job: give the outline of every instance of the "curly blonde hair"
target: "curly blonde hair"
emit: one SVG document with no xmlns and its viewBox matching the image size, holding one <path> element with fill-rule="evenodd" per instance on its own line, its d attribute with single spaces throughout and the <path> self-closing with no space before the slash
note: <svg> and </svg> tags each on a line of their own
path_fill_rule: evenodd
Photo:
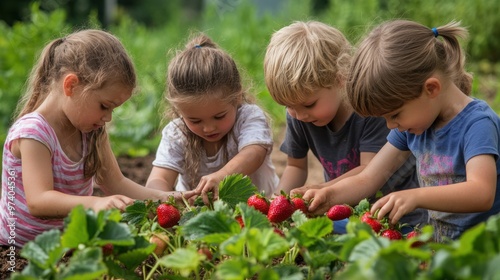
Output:
<svg viewBox="0 0 500 280">
<path fill-rule="evenodd" d="M 352 46 L 342 33 L 334 27 L 315 21 L 297 21 L 277 31 L 273 34 L 267 47 L 264 62 L 265 81 L 272 98 L 281 105 L 293 105 L 301 103 L 317 90 L 321 88 L 330 88 L 345 83 L 350 65 Z"/>
</svg>

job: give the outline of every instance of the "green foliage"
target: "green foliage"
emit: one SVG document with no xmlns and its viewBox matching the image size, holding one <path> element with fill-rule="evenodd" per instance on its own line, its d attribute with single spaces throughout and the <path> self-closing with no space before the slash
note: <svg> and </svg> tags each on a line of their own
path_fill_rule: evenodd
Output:
<svg viewBox="0 0 500 280">
<path fill-rule="evenodd" d="M 128 225 L 121 222 L 122 217 L 118 209 L 101 211 L 97 213 L 91 210 L 85 210 L 82 206 L 78 206 L 73 209 L 65 220 L 63 233 L 56 229 L 47 231 L 37 236 L 34 241 L 28 242 L 21 251 L 21 256 L 28 260 L 29 264 L 22 272 L 13 274 L 11 279 L 97 279 L 105 274 L 114 276 L 121 275 L 128 279 L 134 279 L 133 270 L 153 251 L 154 245 L 147 242 L 144 238 L 133 235 Z M 113 246 L 111 255 L 104 257 L 102 247 L 109 244 Z M 70 255 L 69 261 L 61 263 L 61 258 L 66 255 Z"/>
<path fill-rule="evenodd" d="M 417 238 L 393 240 L 378 235 L 356 215 L 350 216 L 346 235 L 332 234 L 333 224 L 326 216 L 308 217 L 298 209 L 287 221 L 276 224 L 270 223 L 265 215 L 243 202 L 233 206 L 221 200 L 216 200 L 213 209 L 184 206 L 181 214 L 188 218 L 177 226 L 165 230 L 169 237 L 169 253 L 163 256 L 152 254 L 154 245 L 143 238 L 155 230 L 156 217 L 151 215 L 158 203 L 149 201 L 143 202 L 137 201 L 120 214 L 118 210 L 108 210 L 95 213 L 80 206 L 75 208 L 65 220 L 64 231 L 52 230 L 43 233 L 24 246 L 21 256 L 29 260 L 29 264 L 22 272 L 13 274 L 12 279 L 93 279 L 107 276 L 125 279 L 141 279 L 133 272 L 135 267 L 144 273 L 143 279 L 334 279 L 498 279 L 500 275 L 498 264 L 500 257 L 500 215 L 493 216 L 486 222 L 481 223 L 466 231 L 459 239 L 442 243 L 431 242 L 434 228 L 428 225 L 422 228 L 422 233 Z M 112 255 L 104 256 L 100 246 L 106 244 L 114 244 Z M 246 177 L 233 175 L 224 182 L 235 185 L 235 181 L 245 181 Z M 231 194 L 226 197 L 238 197 L 238 188 L 226 188 Z M 209 248 L 213 258 L 199 252 L 202 247 Z M 241 227 L 235 218 L 241 214 L 245 225 Z M 61 262 L 61 258 L 71 253 L 69 260 Z M 367 207 L 364 201 L 357 208 L 361 210 Z M 282 230 L 283 234 L 277 234 L 276 229 Z M 415 241 L 421 242 L 417 248 Z"/>
</svg>

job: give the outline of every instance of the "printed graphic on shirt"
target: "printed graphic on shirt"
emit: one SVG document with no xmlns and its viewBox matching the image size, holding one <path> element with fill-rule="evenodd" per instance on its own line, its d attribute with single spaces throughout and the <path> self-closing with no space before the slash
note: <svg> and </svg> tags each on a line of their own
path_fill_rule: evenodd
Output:
<svg viewBox="0 0 500 280">
<path fill-rule="evenodd" d="M 354 148 L 352 148 L 350 153 L 348 154 L 346 158 L 337 161 L 336 165 L 333 163 L 320 156 L 319 159 L 324 169 L 327 173 L 330 181 L 338 177 L 356 167 L 360 165 L 359 152 Z"/>
</svg>

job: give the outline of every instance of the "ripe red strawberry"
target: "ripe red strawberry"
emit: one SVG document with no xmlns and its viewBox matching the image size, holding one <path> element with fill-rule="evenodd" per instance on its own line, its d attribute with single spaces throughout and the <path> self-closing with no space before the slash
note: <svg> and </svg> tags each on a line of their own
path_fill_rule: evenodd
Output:
<svg viewBox="0 0 500 280">
<path fill-rule="evenodd" d="M 261 194 L 257 193 L 248 198 L 247 203 L 247 205 L 251 206 L 265 215 L 267 215 L 270 206 L 269 202 L 266 198 L 266 197 Z"/>
<path fill-rule="evenodd" d="M 213 257 L 213 255 L 209 248 L 206 247 L 202 247 L 198 249 L 198 253 L 204 255 L 205 255 L 206 259 L 209 261 L 211 261 Z"/>
<path fill-rule="evenodd" d="M 420 230 L 416 229 L 414 229 L 414 230 L 410 232 L 406 235 L 406 239 L 410 239 L 417 238 L 420 234 Z M 417 248 L 425 244 L 426 243 L 420 240 L 415 240 L 411 243 L 411 247 L 413 248 Z"/>
<path fill-rule="evenodd" d="M 343 205 L 335 205 L 330 208 L 327 213 L 327 217 L 333 221 L 335 221 L 342 220 L 348 218 L 352 215 L 353 211 L 353 210 L 350 206 L 346 204 L 341 204 Z"/>
<path fill-rule="evenodd" d="M 402 239 L 402 234 L 399 230 L 395 229 L 386 229 L 381 232 L 381 236 L 384 237 L 388 238 L 391 240 L 398 240 Z"/>
<path fill-rule="evenodd" d="M 275 227 L 273 231 L 282 237 L 286 237 L 285 236 L 284 232 L 280 229 Z"/>
<path fill-rule="evenodd" d="M 241 228 L 245 227 L 244 226 L 244 222 L 242 218 L 242 216 L 236 216 L 235 218 L 238 222 Z"/>
<path fill-rule="evenodd" d="M 407 232 L 406 239 L 408 239 L 414 238 L 420 235 L 420 232 L 416 230 L 414 230 L 412 231 L 408 233 Z"/>
<path fill-rule="evenodd" d="M 370 212 L 368 211 L 361 216 L 360 220 L 365 223 L 366 223 L 377 233 L 379 233 L 381 231 L 382 227 L 382 223 L 378 220 L 377 219 L 372 217 Z"/>
<path fill-rule="evenodd" d="M 164 228 L 170 228 L 178 224 L 179 221 L 181 216 L 179 210 L 173 204 L 167 203 L 161 203 L 157 208 L 158 223 Z"/>
<path fill-rule="evenodd" d="M 295 210 L 294 206 L 287 195 L 282 192 L 282 194 L 274 198 L 271 202 L 267 216 L 269 221 L 273 223 L 279 223 L 284 221 L 288 219 L 292 215 Z"/>
<path fill-rule="evenodd" d="M 299 210 L 306 214 L 308 213 L 308 207 L 306 203 L 302 198 L 300 195 L 294 195 L 291 199 L 292 202 L 294 206 L 295 210 Z"/>
<path fill-rule="evenodd" d="M 109 243 L 106 244 L 101 247 L 103 255 L 105 256 L 109 256 L 113 254 L 113 250 L 114 248 L 113 244 Z"/>
</svg>

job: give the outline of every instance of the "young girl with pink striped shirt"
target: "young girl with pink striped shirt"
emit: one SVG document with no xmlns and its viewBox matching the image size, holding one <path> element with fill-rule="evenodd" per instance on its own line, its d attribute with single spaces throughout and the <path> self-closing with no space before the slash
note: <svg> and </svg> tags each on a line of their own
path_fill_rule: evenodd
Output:
<svg viewBox="0 0 500 280">
<path fill-rule="evenodd" d="M 43 50 L 31 74 L 27 91 L 20 104 L 15 121 L 8 133 L 3 152 L 2 187 L 0 206 L 0 245 L 21 246 L 46 230 L 62 227 L 64 217 L 78 204 L 96 211 L 112 208 L 123 209 L 135 199 L 167 200 L 171 194 L 180 200 L 180 192 L 166 192 L 142 187 L 122 175 L 110 145 L 105 126 L 112 118 L 112 111 L 130 98 L 136 86 L 136 76 L 133 64 L 122 44 L 115 36 L 101 30 L 82 30 L 52 41 Z M 99 185 L 107 197 L 92 196 L 94 185 Z M 185 192 L 184 196 L 189 198 L 193 192 Z"/>
</svg>

